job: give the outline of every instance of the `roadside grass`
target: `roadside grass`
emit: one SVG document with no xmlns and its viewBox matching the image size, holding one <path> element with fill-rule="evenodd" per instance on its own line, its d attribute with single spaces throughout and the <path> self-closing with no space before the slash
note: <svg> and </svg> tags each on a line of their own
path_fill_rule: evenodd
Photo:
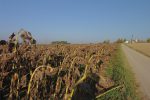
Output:
<svg viewBox="0 0 150 100">
<path fill-rule="evenodd" d="M 137 92 L 136 85 L 134 78 L 134 75 L 131 70 L 123 52 L 121 49 L 121 45 L 119 45 L 117 49 L 117 51 L 113 56 L 107 69 L 106 70 L 107 75 L 113 80 L 114 80 L 115 84 L 115 86 L 122 86 L 122 88 L 119 88 L 110 92 L 105 95 L 100 97 L 98 100 L 140 100 Z"/>
</svg>

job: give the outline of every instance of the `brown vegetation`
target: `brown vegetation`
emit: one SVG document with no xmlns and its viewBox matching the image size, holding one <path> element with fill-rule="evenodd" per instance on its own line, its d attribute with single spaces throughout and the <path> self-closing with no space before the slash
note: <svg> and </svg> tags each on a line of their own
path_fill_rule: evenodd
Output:
<svg viewBox="0 0 150 100">
<path fill-rule="evenodd" d="M 0 47 L 0 95 L 1 99 L 7 99 L 5 98 L 14 99 L 53 99 L 57 100 L 62 99 L 87 99 L 85 100 L 97 98 L 95 97 L 100 94 L 114 86 L 114 82 L 105 75 L 105 70 L 112 54 L 116 49 L 116 45 L 108 44 L 92 44 L 90 45 L 47 45 L 43 46 L 41 45 L 36 47 L 32 46 L 23 45 L 19 46 L 15 52 L 11 53 L 8 52 L 8 46 L 6 45 Z"/>
</svg>

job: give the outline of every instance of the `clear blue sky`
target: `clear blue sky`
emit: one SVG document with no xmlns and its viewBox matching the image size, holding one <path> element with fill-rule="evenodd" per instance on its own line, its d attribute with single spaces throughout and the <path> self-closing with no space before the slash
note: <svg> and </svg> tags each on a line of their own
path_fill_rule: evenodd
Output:
<svg viewBox="0 0 150 100">
<path fill-rule="evenodd" d="M 150 36 L 150 0 L 0 0 L 0 39 L 7 39 L 9 35 L 13 32 L 17 32 L 21 27 L 31 32 L 36 39 L 41 43 L 47 43 L 56 40 L 66 40 L 73 43 L 85 43 L 102 41 L 106 39 L 114 40 L 118 38 L 126 38 L 130 39 L 133 33 L 135 38 L 140 38 L 144 39 Z"/>
</svg>

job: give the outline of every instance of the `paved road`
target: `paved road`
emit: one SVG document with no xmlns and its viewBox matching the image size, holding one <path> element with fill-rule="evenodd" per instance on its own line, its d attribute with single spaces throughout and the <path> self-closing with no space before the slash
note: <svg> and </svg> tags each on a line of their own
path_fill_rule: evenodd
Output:
<svg viewBox="0 0 150 100">
<path fill-rule="evenodd" d="M 129 63 L 132 68 L 133 72 L 135 73 L 135 77 L 140 86 L 141 93 L 142 91 L 143 93 L 146 98 L 146 100 L 150 100 L 150 58 L 146 56 L 145 56 L 142 54 L 124 45 L 122 45 L 122 48 L 127 58 Z"/>
</svg>

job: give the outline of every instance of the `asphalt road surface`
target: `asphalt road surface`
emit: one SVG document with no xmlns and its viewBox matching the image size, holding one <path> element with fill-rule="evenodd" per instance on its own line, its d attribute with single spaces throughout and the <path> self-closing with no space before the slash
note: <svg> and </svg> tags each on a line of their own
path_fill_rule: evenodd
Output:
<svg viewBox="0 0 150 100">
<path fill-rule="evenodd" d="M 128 47 L 124 45 L 122 45 L 122 48 L 130 65 L 132 67 L 132 71 L 135 73 L 135 77 L 137 81 L 138 85 L 139 83 L 139 88 L 143 94 L 145 98 L 145 100 L 150 100 L 150 57 L 148 57 Z"/>
</svg>

